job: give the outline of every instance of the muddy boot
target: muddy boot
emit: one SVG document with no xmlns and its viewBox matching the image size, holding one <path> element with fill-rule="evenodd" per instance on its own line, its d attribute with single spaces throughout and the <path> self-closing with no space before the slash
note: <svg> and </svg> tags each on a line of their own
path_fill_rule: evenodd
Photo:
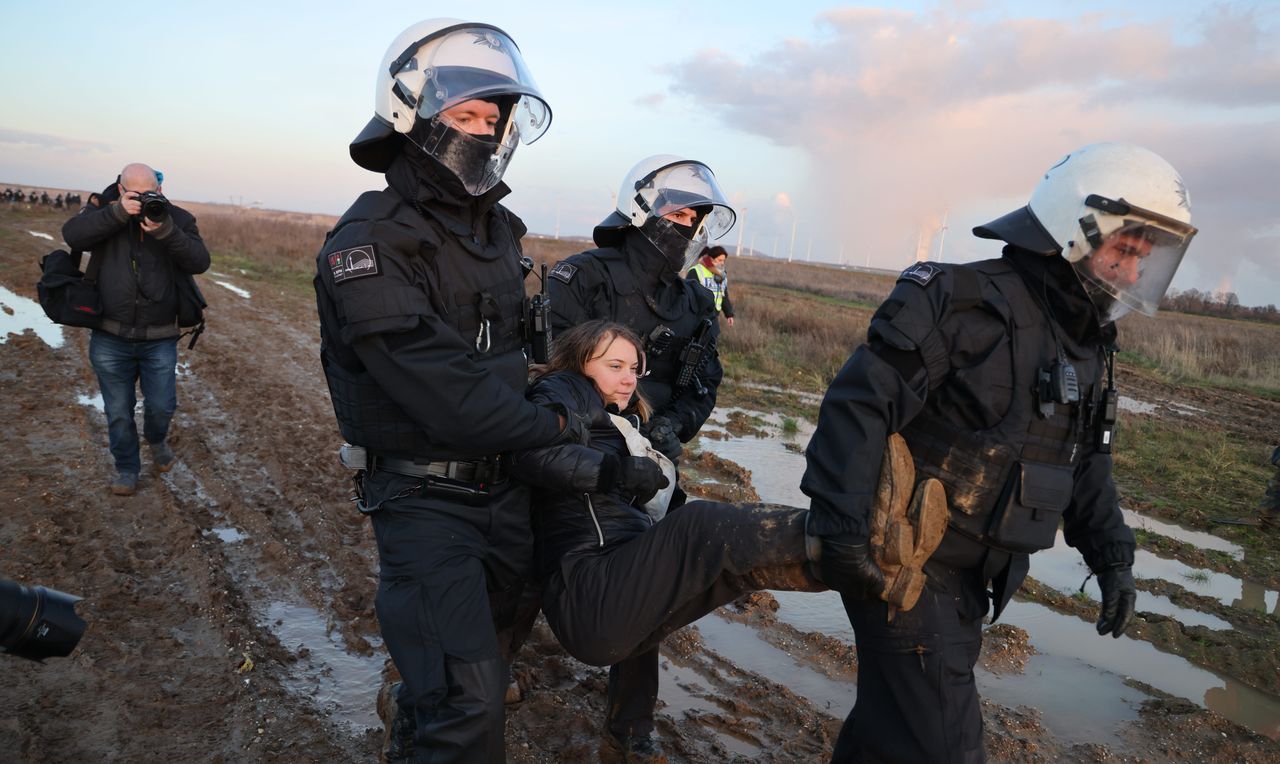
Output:
<svg viewBox="0 0 1280 764">
<path fill-rule="evenodd" d="M 136 492 L 139 478 L 137 473 L 125 472 L 119 472 L 114 480 L 110 484 L 111 493 L 118 496 L 133 496 Z"/>
<path fill-rule="evenodd" d="M 922 569 L 925 563 L 939 545 L 947 527 L 947 507 L 944 487 L 938 480 L 929 478 L 916 485 L 914 465 L 905 440 L 899 434 L 892 434 L 887 440 L 870 523 L 870 543 L 875 561 L 885 575 L 885 587 L 880 596 L 889 606 L 890 620 L 897 609 L 908 610 L 914 607 L 927 579 Z"/>
<path fill-rule="evenodd" d="M 414 735 L 416 728 L 415 720 L 411 712 L 404 710 L 397 701 L 401 683 L 397 682 L 384 686 L 378 697 L 378 712 L 384 724 L 384 737 L 382 749 L 382 763 L 387 764 L 412 764 L 414 757 Z"/>
<path fill-rule="evenodd" d="M 756 568 L 748 572 L 741 577 L 745 587 L 753 591 L 773 590 L 786 591 L 815 592 L 825 591 L 829 588 L 814 576 L 812 567 L 806 563 L 795 563 L 790 565 L 784 565 Z"/>
<path fill-rule="evenodd" d="M 653 734 L 638 735 L 621 738 L 615 737 L 611 732 L 605 731 L 598 751 L 602 764 L 667 764 L 667 756 Z"/>
<path fill-rule="evenodd" d="M 176 456 L 171 448 L 165 440 L 158 443 L 149 444 L 151 449 L 152 461 L 159 472 L 164 473 L 170 471 L 176 462 Z"/>
</svg>

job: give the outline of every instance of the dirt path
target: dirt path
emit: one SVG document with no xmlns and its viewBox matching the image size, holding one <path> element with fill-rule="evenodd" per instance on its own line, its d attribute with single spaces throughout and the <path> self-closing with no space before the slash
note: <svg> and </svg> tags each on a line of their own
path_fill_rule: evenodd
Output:
<svg viewBox="0 0 1280 764">
<path fill-rule="evenodd" d="M 8 476 L 0 485 L 0 573 L 24 583 L 45 585 L 86 597 L 78 609 L 90 626 L 74 656 L 38 664 L 0 656 L 8 677 L 0 685 L 0 761 L 374 761 L 382 735 L 370 713 L 373 679 L 382 656 L 373 614 L 376 556 L 367 522 L 347 503 L 347 477 L 333 458 L 338 437 L 319 365 L 313 302 L 308 293 L 240 280 L 234 275 L 201 277 L 211 326 L 194 351 L 180 352 L 179 409 L 172 439 L 181 464 L 162 478 L 146 463 L 138 496 L 119 499 L 106 491 L 111 469 L 102 414 L 77 398 L 96 395 L 84 331 L 68 330 L 64 346 L 54 349 L 29 333 L 0 343 L 0 410 Z M 847 707 L 820 708 L 782 685 L 732 664 L 691 629 L 673 637 L 664 648 L 664 699 L 658 729 L 674 762 L 824 761 Z M 1134 740 L 1128 759 L 1079 741 L 1055 741 L 1031 709 L 987 708 L 989 747 L 996 761 L 1129 760 L 1277 761 L 1276 745 L 1185 703 L 1154 706 L 1127 734 Z M 525 699 L 507 709 L 509 758 L 517 762 L 593 761 L 606 672 L 570 660 L 541 626 L 514 666 Z M 769 644 L 798 656 L 847 688 L 855 669 L 851 649 L 834 639 L 797 633 L 772 618 L 767 596 L 726 614 L 732 627 L 751 627 Z M 57 233 L 62 217 L 0 208 L 0 285 L 33 299 L 36 261 L 51 243 L 27 232 Z M 285 622 L 301 612 L 320 630 L 300 641 Z M 334 643 L 353 654 L 354 667 L 324 656 Z M 214 281 L 228 281 L 252 294 L 244 298 Z M 706 462 L 708 476 L 727 468 Z"/>
</svg>

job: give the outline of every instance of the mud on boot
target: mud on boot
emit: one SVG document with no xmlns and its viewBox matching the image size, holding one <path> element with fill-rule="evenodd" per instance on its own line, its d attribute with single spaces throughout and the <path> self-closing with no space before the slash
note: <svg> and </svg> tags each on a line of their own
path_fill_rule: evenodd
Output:
<svg viewBox="0 0 1280 764">
<path fill-rule="evenodd" d="M 136 492 L 139 478 L 137 473 L 127 472 L 119 472 L 110 485 L 110 490 L 112 494 L 119 496 L 133 496 Z"/>
<path fill-rule="evenodd" d="M 889 618 L 898 610 L 910 610 L 915 606 L 927 580 L 922 567 L 940 544 L 948 524 L 948 511 L 944 486 L 937 479 L 929 478 L 916 485 L 914 464 L 905 440 L 897 433 L 887 439 L 870 526 L 870 538 L 873 557 L 885 576 L 885 586 L 879 597 L 890 605 Z"/>
<path fill-rule="evenodd" d="M 412 713 L 405 711 L 396 700 L 402 683 L 384 684 L 379 694 L 377 704 L 378 713 L 384 724 L 384 735 L 380 761 L 384 764 L 411 764 L 414 760 L 414 734 L 416 730 L 416 723 Z"/>
<path fill-rule="evenodd" d="M 603 735 L 598 753 L 602 764 L 666 764 L 668 760 L 655 735 L 651 733 L 620 738 L 606 730 Z"/>
<path fill-rule="evenodd" d="M 157 470 L 162 473 L 170 471 L 176 462 L 176 456 L 171 448 L 166 441 L 162 441 L 150 444 L 152 460 Z"/>
</svg>

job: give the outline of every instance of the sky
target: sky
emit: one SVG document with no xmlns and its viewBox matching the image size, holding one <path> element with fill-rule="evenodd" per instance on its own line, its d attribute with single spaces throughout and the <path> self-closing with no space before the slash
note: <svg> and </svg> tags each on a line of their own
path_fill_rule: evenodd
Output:
<svg viewBox="0 0 1280 764">
<path fill-rule="evenodd" d="M 514 190 L 507 203 L 538 234 L 584 237 L 612 208 L 618 186 L 630 166 L 653 153 L 700 159 L 712 168 L 740 218 L 720 243 L 779 257 L 899 270 L 920 256 L 955 263 L 997 256 L 1000 245 L 972 237 L 972 227 L 1025 204 L 1042 173 L 1074 148 L 1104 140 L 1140 144 L 1162 155 L 1182 174 L 1192 199 L 1192 221 L 1199 229 L 1173 287 L 1235 292 L 1244 305 L 1280 304 L 1280 2 L 1160 0 L 1046 2 L 961 0 L 847 5 L 809 0 L 777 2 L 442 2 L 369 11 L 366 4 L 323 2 L 176 2 L 127 12 L 101 2 L 26 3 L 0 0 L 0 21 L 10 65 L 0 76 L 0 184 L 102 189 L 128 161 L 144 161 L 165 172 L 164 191 L 174 199 L 248 204 L 339 215 L 361 191 L 382 186 L 382 178 L 351 163 L 346 146 L 372 116 L 377 68 L 391 39 L 427 14 L 490 22 L 513 36 L 554 115 L 544 138 L 518 150 L 505 179 Z"/>
</svg>

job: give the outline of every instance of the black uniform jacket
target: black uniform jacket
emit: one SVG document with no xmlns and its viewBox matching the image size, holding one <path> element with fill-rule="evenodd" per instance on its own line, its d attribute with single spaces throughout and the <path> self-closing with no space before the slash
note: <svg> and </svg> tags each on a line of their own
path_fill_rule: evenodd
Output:
<svg viewBox="0 0 1280 764">
<path fill-rule="evenodd" d="M 448 171 L 424 155 L 412 162 L 402 153 L 387 171 L 388 189 L 362 195 L 332 231 L 318 257 L 315 284 L 321 327 L 321 356 L 339 424 L 345 439 L 383 455 L 417 459 L 450 459 L 483 456 L 553 441 L 561 429 L 555 413 L 524 400 L 527 366 L 520 330 L 524 292 L 518 241 L 524 225 L 496 202 L 509 191 L 502 183 L 481 197 L 471 197 Z"/>
<path fill-rule="evenodd" d="M 534 525 L 536 540 L 536 569 L 540 578 L 546 578 L 566 557 L 603 552 L 647 530 L 654 523 L 641 507 L 635 506 L 635 497 L 626 495 L 616 486 L 617 462 L 629 454 L 622 435 L 610 419 L 603 400 L 591 381 L 580 373 L 563 371 L 550 374 L 536 381 L 527 394 L 532 402 L 546 406 L 560 406 L 589 422 L 590 444 L 563 444 L 521 451 L 513 454 L 511 475 L 534 486 Z"/>
<path fill-rule="evenodd" d="M 640 381 L 640 389 L 654 409 L 654 415 L 671 419 L 682 441 L 688 441 L 698 432 L 714 408 L 723 372 L 716 350 L 710 349 L 698 375 L 706 393 L 698 396 L 691 387 L 677 393 L 672 389 L 679 370 L 678 358 L 705 318 L 712 321 L 712 338 L 719 335 L 714 299 L 710 292 L 672 272 L 665 257 L 635 228 L 628 228 L 611 240 L 614 245 L 580 253 L 561 261 L 552 270 L 548 285 L 553 333 L 559 333 L 591 319 L 613 320 L 628 326 L 647 342 L 658 325 L 671 329 L 675 338 L 660 352 L 648 347 L 647 364 L 650 374 Z"/>
<path fill-rule="evenodd" d="M 103 305 L 103 318 L 118 325 L 121 336 L 131 336 L 131 329 L 172 325 L 172 337 L 180 334 L 176 323 L 177 301 L 176 278 L 180 273 L 199 274 L 209 269 L 210 255 L 199 234 L 194 215 L 170 203 L 168 218 L 152 233 L 144 233 L 137 219 L 130 216 L 117 201 L 102 207 L 87 206 L 63 225 L 63 238 L 73 250 L 93 251 L 100 259 L 98 286 Z M 161 336 L 152 330 L 146 334 L 150 338 Z"/>
<path fill-rule="evenodd" d="M 907 269 L 869 324 L 868 343 L 860 346 L 836 376 L 821 404 L 818 427 L 806 450 L 808 465 L 801 488 L 812 500 L 811 534 L 865 541 L 886 437 L 903 430 L 917 463 L 917 477 L 937 476 L 947 485 L 953 530 L 970 516 L 990 513 L 1020 458 L 1055 463 L 1046 469 L 1064 471 L 1068 500 L 1062 512 L 1066 542 L 1077 548 L 1094 571 L 1113 563 L 1132 563 L 1135 543 L 1119 509 L 1110 454 L 1099 453 L 1093 443 L 1091 405 L 1100 396 L 1104 378 L 1103 348 L 1114 340 L 1114 325 L 1099 328 L 1094 309 L 1068 264 L 1060 257 L 1045 257 L 1006 247 L 1005 258 L 962 266 L 920 263 Z M 1056 362 L 1058 344 L 1080 374 L 1080 407 L 1055 407 L 1053 416 L 1044 417 L 1034 391 L 1037 370 Z M 957 299 L 958 269 L 991 273 L 980 299 Z M 969 472 L 947 472 L 943 456 L 967 455 Z M 918 433 L 946 434 L 931 441 Z M 997 462 L 998 469 L 984 469 L 984 462 Z"/>
</svg>

